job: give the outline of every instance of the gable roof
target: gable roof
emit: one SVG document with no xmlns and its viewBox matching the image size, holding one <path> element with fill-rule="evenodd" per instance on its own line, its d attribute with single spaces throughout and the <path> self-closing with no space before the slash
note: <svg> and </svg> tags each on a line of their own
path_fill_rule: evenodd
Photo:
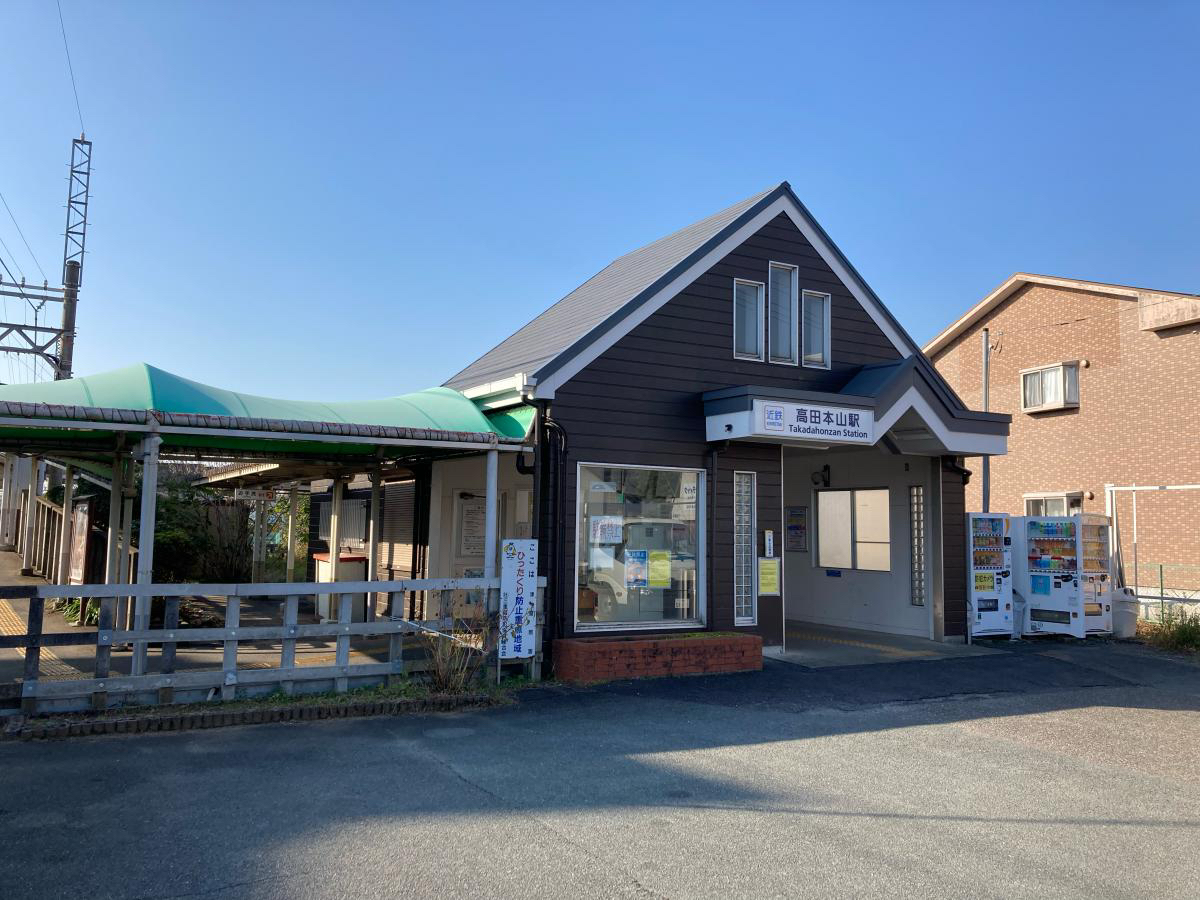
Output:
<svg viewBox="0 0 1200 900">
<path fill-rule="evenodd" d="M 1045 275 L 1016 272 L 925 345 L 924 351 L 928 356 L 939 352 L 1021 289 L 1028 285 L 1039 285 L 1092 292 L 1135 301 L 1145 298 L 1160 300 L 1165 298 L 1196 299 L 1198 295 L 1175 292 L 1160 291 L 1130 286 Z"/>
<path fill-rule="evenodd" d="M 762 227 L 781 214 L 787 215 L 903 357 L 914 356 L 941 398 L 951 409 L 967 408 L 925 357 L 920 349 L 802 203 L 786 181 L 681 230 L 620 257 L 567 296 L 446 382 L 447 386 L 464 390 L 521 373 L 536 389 L 537 397 L 551 398 L 556 387 L 566 381 Z"/>
<path fill-rule="evenodd" d="M 480 358 L 445 382 L 446 386 L 462 389 L 472 387 L 518 373 L 533 374 L 580 338 L 605 322 L 631 299 L 653 285 L 665 274 L 774 192 L 773 188 L 750 197 L 719 212 L 618 258 Z"/>
</svg>

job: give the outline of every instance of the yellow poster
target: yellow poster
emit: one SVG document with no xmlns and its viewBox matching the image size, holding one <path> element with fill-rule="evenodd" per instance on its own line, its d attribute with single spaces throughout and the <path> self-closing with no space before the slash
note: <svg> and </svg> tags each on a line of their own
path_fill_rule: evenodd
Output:
<svg viewBox="0 0 1200 900">
<path fill-rule="evenodd" d="M 758 558 L 758 595 L 771 595 L 778 596 L 780 592 L 780 559 L 762 557 Z"/>
<path fill-rule="evenodd" d="M 667 588 L 671 586 L 671 561 L 669 551 L 651 551 L 649 555 L 649 569 L 648 586 L 658 588 Z"/>
</svg>

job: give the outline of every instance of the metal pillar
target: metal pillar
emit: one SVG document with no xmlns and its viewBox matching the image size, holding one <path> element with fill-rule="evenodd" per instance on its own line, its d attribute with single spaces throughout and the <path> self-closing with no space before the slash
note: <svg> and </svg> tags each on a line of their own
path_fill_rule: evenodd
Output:
<svg viewBox="0 0 1200 900">
<path fill-rule="evenodd" d="M 496 556 L 498 537 L 498 450 L 487 450 L 486 463 L 485 524 L 484 553 L 483 558 L 484 577 L 490 579 L 496 577 Z M 489 590 L 489 611 L 491 611 L 492 591 Z M 495 598 L 498 602 L 498 591 Z"/>
<path fill-rule="evenodd" d="M 252 536 L 252 566 L 251 581 L 257 583 L 262 581 L 264 572 L 264 542 L 263 521 L 265 517 L 265 503 L 261 500 L 255 500 L 253 508 L 254 512 L 254 520 Z"/>
<path fill-rule="evenodd" d="M 33 576 L 34 542 L 34 525 L 37 508 L 37 500 L 40 488 L 39 471 L 40 458 L 35 455 L 30 457 L 30 482 L 27 497 L 27 506 L 23 524 L 24 536 L 22 548 L 22 561 L 21 576 Z"/>
<path fill-rule="evenodd" d="M 69 379 L 72 374 L 77 305 L 81 264 L 75 260 L 68 260 L 64 265 L 64 283 L 62 321 L 62 332 L 59 339 L 58 362 L 55 372 L 55 380 Z"/>
<path fill-rule="evenodd" d="M 124 479 L 124 465 L 120 455 L 115 455 L 112 467 L 106 551 L 105 582 L 109 584 L 118 583 L 117 577 L 119 569 L 120 535 Z"/>
<path fill-rule="evenodd" d="M 989 412 L 989 386 L 990 348 L 989 329 L 985 326 L 982 330 L 982 412 Z M 986 513 L 990 512 L 990 457 L 984 453 L 982 457 L 982 480 L 981 484 L 982 500 L 982 512 Z"/>
<path fill-rule="evenodd" d="M 296 558 L 296 536 L 295 532 L 298 500 L 297 487 L 294 483 L 289 490 L 289 507 L 287 529 L 286 574 L 287 583 L 293 582 Z"/>
<path fill-rule="evenodd" d="M 124 584 L 132 583 L 130 572 L 133 506 L 133 486 L 134 472 L 131 458 L 127 471 L 121 507 L 120 546 L 117 574 L 117 583 Z M 127 629 L 130 623 L 129 614 L 129 596 L 118 597 L 117 608 L 117 621 L 120 628 Z"/>
<path fill-rule="evenodd" d="M 377 471 L 370 474 L 371 486 L 369 513 L 369 523 L 368 556 L 366 577 L 369 582 L 378 578 L 378 553 L 380 533 L 380 513 L 381 473 Z M 375 620 L 376 594 L 369 592 L 366 598 L 365 620 L 369 622 Z"/>
<path fill-rule="evenodd" d="M 0 493 L 0 548 L 11 549 L 13 542 L 13 537 L 11 533 L 11 513 L 15 479 L 15 465 L 13 455 L 7 452 L 4 456 L 2 493 Z"/>
<path fill-rule="evenodd" d="M 139 533 L 139 548 L 136 580 L 138 585 L 148 585 L 153 583 L 153 561 L 155 532 L 159 449 L 162 439 L 157 435 L 150 435 L 143 441 L 143 468 Z M 150 622 L 151 596 L 137 596 L 134 605 L 134 630 L 148 630 Z M 137 642 L 134 646 L 131 674 L 137 675 L 145 674 L 147 647 L 146 642 Z"/>
<path fill-rule="evenodd" d="M 344 493 L 344 480 L 340 477 L 336 477 L 333 483 L 330 516 L 330 533 L 329 544 L 331 581 L 337 581 L 339 572 L 342 508 Z M 335 609 L 330 611 L 336 615 Z"/>
<path fill-rule="evenodd" d="M 74 466 L 67 464 L 64 470 L 64 480 L 62 514 L 62 519 L 60 527 L 59 556 L 56 568 L 57 575 L 56 583 L 64 585 L 69 584 L 69 570 L 70 566 L 73 504 L 73 489 L 75 473 Z"/>
</svg>

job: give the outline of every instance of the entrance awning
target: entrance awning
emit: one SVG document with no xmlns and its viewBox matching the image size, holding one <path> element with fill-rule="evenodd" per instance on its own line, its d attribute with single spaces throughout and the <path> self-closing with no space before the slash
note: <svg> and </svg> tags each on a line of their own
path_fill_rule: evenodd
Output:
<svg viewBox="0 0 1200 900">
<path fill-rule="evenodd" d="M 896 363 L 863 367 L 838 393 L 746 385 L 704 393 L 707 440 L 737 440 L 779 443 L 821 449 L 836 446 L 873 446 L 880 443 L 894 452 L 918 455 L 1004 455 L 1012 416 L 969 410 L 926 375 L 913 356 Z"/>
</svg>

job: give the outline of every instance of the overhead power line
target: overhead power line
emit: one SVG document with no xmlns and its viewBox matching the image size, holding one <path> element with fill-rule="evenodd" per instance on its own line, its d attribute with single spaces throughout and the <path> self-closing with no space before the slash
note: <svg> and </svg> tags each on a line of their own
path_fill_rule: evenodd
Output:
<svg viewBox="0 0 1200 900">
<path fill-rule="evenodd" d="M 82 136 L 85 132 L 80 103 L 69 48 L 61 6 L 61 0 L 57 0 L 58 13 L 60 21 L 60 25 L 69 74 L 72 87 Z"/>
<path fill-rule="evenodd" d="M 7 212 L 23 242 L 31 258 L 42 275 L 43 279 L 49 281 L 37 258 L 33 252 L 6 200 L 0 191 L 0 201 L 4 206 Z"/>
</svg>

